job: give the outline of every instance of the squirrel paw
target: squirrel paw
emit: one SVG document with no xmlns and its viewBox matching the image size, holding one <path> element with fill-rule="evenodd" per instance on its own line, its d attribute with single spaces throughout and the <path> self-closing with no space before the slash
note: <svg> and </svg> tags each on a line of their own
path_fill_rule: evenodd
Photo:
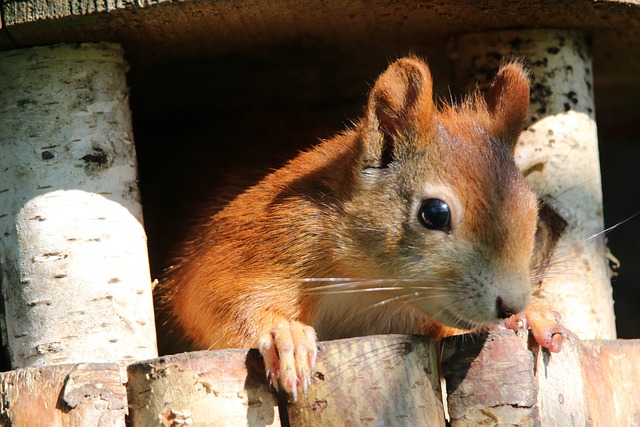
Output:
<svg viewBox="0 0 640 427">
<path fill-rule="evenodd" d="M 560 352 L 564 341 L 573 338 L 574 334 L 562 325 L 559 313 L 547 307 L 530 307 L 522 313 L 517 314 L 505 320 L 504 325 L 510 329 L 514 329 L 528 328 L 537 343 L 552 352 Z"/>
<path fill-rule="evenodd" d="M 258 340 L 258 348 L 264 360 L 268 380 L 277 390 L 279 381 L 284 390 L 293 395 L 293 399 L 297 401 L 298 386 L 302 386 L 305 396 L 311 380 L 311 376 L 314 370 L 317 356 L 316 334 L 312 327 L 295 321 L 282 321 L 269 331 L 261 335 Z"/>
</svg>

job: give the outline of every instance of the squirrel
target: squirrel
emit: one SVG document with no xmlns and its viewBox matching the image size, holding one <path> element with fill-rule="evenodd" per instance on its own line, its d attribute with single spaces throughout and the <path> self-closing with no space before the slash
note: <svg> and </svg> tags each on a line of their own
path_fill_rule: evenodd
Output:
<svg viewBox="0 0 640 427">
<path fill-rule="evenodd" d="M 553 351 L 559 351 L 567 332 L 550 309 L 531 305 L 530 263 L 536 230 L 538 202 L 514 162 L 514 149 L 529 107 L 529 77 L 518 62 L 502 66 L 486 96 L 476 92 L 459 105 L 438 107 L 433 101 L 431 72 L 424 61 L 412 56 L 396 60 L 378 78 L 369 95 L 362 119 L 345 131 L 304 152 L 245 191 L 200 224 L 156 289 L 161 310 L 197 349 L 208 349 L 257 346 L 263 357 L 268 378 L 296 397 L 298 386 L 307 391 L 317 355 L 317 341 L 386 333 L 423 334 L 438 339 L 465 331 L 482 329 L 501 322 L 514 329 L 527 321 L 537 342 Z"/>
</svg>

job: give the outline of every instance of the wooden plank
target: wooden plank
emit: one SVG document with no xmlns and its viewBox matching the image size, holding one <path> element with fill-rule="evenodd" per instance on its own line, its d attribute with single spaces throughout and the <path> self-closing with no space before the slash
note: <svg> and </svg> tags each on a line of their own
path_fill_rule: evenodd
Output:
<svg viewBox="0 0 640 427">
<path fill-rule="evenodd" d="M 637 390 L 640 383 L 640 340 L 592 340 L 582 342 L 579 349 L 582 365 L 582 376 L 585 388 L 585 394 L 588 399 L 588 404 L 586 408 L 587 425 L 600 426 L 635 426 L 640 425 L 640 400 L 637 395 Z"/>
<path fill-rule="evenodd" d="M 89 364 L 71 364 L 19 369 L 0 374 L 0 424 L 22 426 L 46 426 L 50 427 L 91 425 L 98 426 L 125 426 L 125 417 L 127 406 L 124 373 L 117 364 L 87 363 Z"/>
<path fill-rule="evenodd" d="M 445 426 L 437 364 L 437 355 L 434 341 L 424 337 L 397 335 L 384 335 L 321 343 L 317 370 L 307 396 L 300 396 L 298 402 L 290 403 L 288 413 L 291 426 L 334 426 L 341 425 L 366 426 Z"/>
<path fill-rule="evenodd" d="M 556 0 L 523 1 L 485 0 L 474 2 L 441 1 L 433 4 L 416 1 L 397 2 L 392 0 L 303 2 L 288 0 L 247 1 L 217 0 L 186 1 L 144 0 L 59 0 L 46 2 L 39 0 L 7 0 L 0 3 L 6 26 L 0 33 L 0 50 L 68 42 L 110 41 L 123 44 L 128 54 L 128 59 L 144 81 L 156 77 L 159 85 L 166 85 L 174 75 L 178 86 L 183 87 L 184 75 L 189 75 L 193 63 L 185 63 L 183 69 L 174 68 L 179 61 L 235 57 L 270 58 L 275 62 L 285 62 L 294 58 L 308 65 L 314 63 L 316 69 L 327 68 L 341 83 L 343 74 L 365 63 L 373 65 L 356 81 L 376 75 L 388 60 L 411 51 L 428 57 L 430 65 L 447 64 L 443 49 L 447 37 L 458 34 L 513 28 L 559 28 L 583 30 L 593 37 L 594 66 L 596 102 L 600 130 L 617 133 L 636 134 L 640 83 L 640 42 L 640 3 L 636 0 L 575 0 L 558 5 Z M 329 103 L 341 98 L 337 87 L 320 91 Z M 449 96 L 445 86 L 440 95 Z M 173 105 L 184 105 L 179 101 L 171 100 Z M 240 66 L 239 73 L 247 72 Z M 199 88 L 192 91 L 207 92 Z"/>
<path fill-rule="evenodd" d="M 169 356 L 130 365 L 128 369 L 128 388 L 130 423 L 131 427 L 166 426 L 182 422 L 200 426 L 280 426 L 280 421 L 275 394 L 267 383 L 262 359 L 255 350 L 230 349 L 215 351 L 202 351 Z"/>
<path fill-rule="evenodd" d="M 9 0 L 2 2 L 4 21 L 14 40 L 22 47 L 63 42 L 110 41 L 122 43 L 136 57 L 144 56 L 149 61 L 216 53 L 235 53 L 241 50 L 263 51 L 266 46 L 286 46 L 291 49 L 315 47 L 336 54 L 336 49 L 342 49 L 343 54 L 352 55 L 354 44 L 380 48 L 391 43 L 406 47 L 455 34 L 512 28 L 560 28 L 584 30 L 599 34 L 595 41 L 596 65 L 602 57 L 601 65 L 606 72 L 596 69 L 596 74 L 606 76 L 607 81 L 633 83 L 640 67 L 635 40 L 640 38 L 640 4 L 636 1 L 607 0 L 603 1 L 575 0 L 558 7 L 554 0 L 532 2 L 488 0 L 476 2 L 443 1 L 427 6 L 422 2 L 396 2 L 391 0 L 342 2 L 333 0 L 312 5 L 295 1 L 172 1 L 64 0 L 45 2 L 38 0 Z M 12 44 L 0 44 L 0 49 L 15 48 Z"/>
</svg>

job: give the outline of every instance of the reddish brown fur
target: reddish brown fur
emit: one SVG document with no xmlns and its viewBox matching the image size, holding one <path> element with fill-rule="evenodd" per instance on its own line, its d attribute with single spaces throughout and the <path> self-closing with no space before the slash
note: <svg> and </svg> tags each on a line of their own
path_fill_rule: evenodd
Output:
<svg viewBox="0 0 640 427">
<path fill-rule="evenodd" d="M 258 338 L 283 321 L 310 324 L 318 317 L 320 296 L 307 291 L 315 285 L 295 279 L 333 277 L 393 278 L 403 271 L 405 239 L 416 245 L 430 245 L 424 250 L 431 254 L 446 236 L 437 236 L 423 243 L 407 230 L 402 200 L 409 199 L 426 176 L 430 183 L 447 184 L 460 198 L 465 211 L 458 238 L 481 258 L 497 258 L 506 265 L 527 265 L 532 249 L 536 218 L 536 203 L 513 162 L 513 148 L 528 107 L 529 91 L 527 76 L 516 63 L 503 68 L 486 100 L 478 94 L 462 106 L 437 110 L 432 101 L 431 78 L 427 65 L 414 57 L 396 61 L 378 80 L 370 96 L 364 119 L 354 128 L 302 154 L 236 198 L 221 211 L 202 223 L 159 288 L 161 306 L 198 348 L 254 346 Z M 412 328 L 395 332 L 420 332 L 439 338 L 459 331 L 403 305 L 417 320 Z M 465 269 L 465 259 L 453 258 L 445 251 L 440 265 L 433 267 L 434 274 L 447 278 Z M 362 170 L 393 170 L 395 164 L 403 167 L 389 181 L 369 183 Z M 352 230 L 379 227 L 385 223 L 385 233 L 362 235 Z M 394 331 L 381 328 L 380 333 Z"/>
<path fill-rule="evenodd" d="M 313 299 L 302 295 L 299 284 L 287 280 L 298 277 L 325 277 L 324 271 L 333 271 L 335 266 L 319 263 L 312 269 L 305 268 L 306 260 L 332 243 L 322 237 L 322 228 L 327 225 L 309 220 L 320 215 L 313 200 L 319 181 L 337 194 L 345 192 L 350 179 L 348 172 L 355 160 L 351 154 L 355 140 L 347 133 L 327 144 L 302 154 L 286 167 L 269 176 L 259 186 L 249 189 L 216 215 L 202 224 L 201 233 L 185 245 L 185 256 L 178 261 L 162 284 L 163 304 L 170 309 L 182 328 L 198 347 L 215 348 L 251 346 L 263 328 L 272 326 L 282 317 L 306 322 L 313 311 Z M 269 221 L 257 223 L 262 215 L 268 215 Z M 287 231 L 295 228 L 305 231 L 293 233 Z M 244 313 L 249 313 L 259 318 L 250 318 Z"/>
</svg>

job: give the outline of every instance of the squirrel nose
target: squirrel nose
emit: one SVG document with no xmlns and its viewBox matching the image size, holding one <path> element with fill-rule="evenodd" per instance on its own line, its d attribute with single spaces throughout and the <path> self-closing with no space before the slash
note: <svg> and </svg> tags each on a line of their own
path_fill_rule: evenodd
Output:
<svg viewBox="0 0 640 427">
<path fill-rule="evenodd" d="M 503 297 L 497 297 L 496 302 L 496 306 L 499 319 L 505 319 L 510 317 L 520 311 L 512 307 L 501 298 Z"/>
</svg>

